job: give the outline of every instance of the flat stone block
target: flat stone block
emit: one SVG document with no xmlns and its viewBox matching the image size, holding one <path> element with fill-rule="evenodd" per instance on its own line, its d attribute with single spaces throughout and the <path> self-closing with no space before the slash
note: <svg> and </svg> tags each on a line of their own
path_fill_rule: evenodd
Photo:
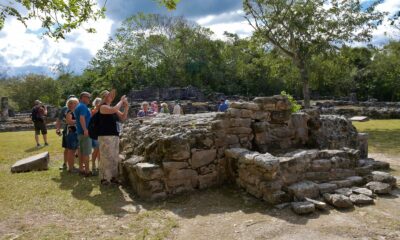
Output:
<svg viewBox="0 0 400 240">
<path fill-rule="evenodd" d="M 31 171 L 35 171 L 48 170 L 49 157 L 49 153 L 48 152 L 44 152 L 39 154 L 22 159 L 16 162 L 16 163 L 12 165 L 11 170 L 12 173 L 26 172 Z"/>
<path fill-rule="evenodd" d="M 208 150 L 199 150 L 193 151 L 192 156 L 192 157 L 190 160 L 191 167 L 194 169 L 196 169 L 202 166 L 204 166 L 210 163 L 216 159 L 216 149 L 212 149 Z"/>
<path fill-rule="evenodd" d="M 298 199 L 303 199 L 306 197 L 311 198 L 315 198 L 319 196 L 319 189 L 317 184 L 311 181 L 303 181 L 290 185 L 288 188 L 290 194 L 291 194 Z"/>
<path fill-rule="evenodd" d="M 315 207 L 313 203 L 307 201 L 305 202 L 293 202 L 291 203 L 292 209 L 295 213 L 302 215 L 303 214 L 309 214 L 314 212 L 315 211 Z"/>
<path fill-rule="evenodd" d="M 138 176 L 142 179 L 146 180 L 150 180 L 162 178 L 164 176 L 164 172 L 162 170 L 159 165 L 148 163 L 139 163 L 135 165 L 136 172 Z"/>
</svg>

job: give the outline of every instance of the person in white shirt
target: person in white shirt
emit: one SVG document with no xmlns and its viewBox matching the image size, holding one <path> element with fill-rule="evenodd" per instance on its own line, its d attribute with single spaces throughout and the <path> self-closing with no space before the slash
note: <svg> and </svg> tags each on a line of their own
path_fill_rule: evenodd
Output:
<svg viewBox="0 0 400 240">
<path fill-rule="evenodd" d="M 183 112 L 179 103 L 179 101 L 176 101 L 175 104 L 173 111 L 173 115 L 182 115 L 183 113 Z"/>
</svg>

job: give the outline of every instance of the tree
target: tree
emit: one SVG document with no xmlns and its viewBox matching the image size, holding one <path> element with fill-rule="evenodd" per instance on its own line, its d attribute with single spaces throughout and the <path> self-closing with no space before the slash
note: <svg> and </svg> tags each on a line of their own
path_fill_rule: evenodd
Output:
<svg viewBox="0 0 400 240">
<path fill-rule="evenodd" d="M 6 17 L 11 16 L 15 17 L 26 26 L 29 19 L 37 19 L 41 21 L 42 27 L 47 30 L 43 34 L 56 39 L 64 38 L 66 33 L 81 26 L 91 20 L 96 20 L 103 17 L 106 10 L 106 6 L 107 0 L 104 0 L 104 5 L 99 8 L 96 0 L 38 0 L 34 1 L 26 0 L 5 0 L 6 3 L 0 3 L 0 30 L 3 28 Z M 176 4 L 181 0 L 154 0 L 171 10 L 176 8 Z M 95 29 L 91 28 L 87 28 L 87 32 L 95 32 Z M 26 14 L 21 13 L 26 11 Z"/>
<path fill-rule="evenodd" d="M 262 39 L 267 43 L 271 44 L 292 60 L 300 72 L 300 77 L 303 87 L 303 92 L 304 104 L 306 108 L 310 108 L 309 73 L 309 68 L 310 60 L 313 55 L 329 50 L 333 50 L 345 43 L 356 41 L 369 41 L 371 38 L 371 32 L 380 22 L 384 14 L 380 12 L 375 12 L 375 7 L 380 1 L 374 1 L 365 10 L 359 0 L 248 0 L 244 0 L 243 4 L 246 18 L 255 31 L 254 35 Z"/>
</svg>

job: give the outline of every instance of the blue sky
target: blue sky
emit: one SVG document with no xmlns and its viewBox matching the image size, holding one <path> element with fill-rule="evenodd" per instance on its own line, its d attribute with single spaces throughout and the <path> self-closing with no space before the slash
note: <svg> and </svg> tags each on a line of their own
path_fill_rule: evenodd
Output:
<svg viewBox="0 0 400 240">
<path fill-rule="evenodd" d="M 15 75 L 30 73 L 40 73 L 51 74 L 53 67 L 60 63 L 77 73 L 81 73 L 90 60 L 108 39 L 124 18 L 139 12 L 150 13 L 159 13 L 176 16 L 182 16 L 212 30 L 215 38 L 221 38 L 224 31 L 236 33 L 242 37 L 251 36 L 252 30 L 243 17 L 242 0 L 182 0 L 175 11 L 168 11 L 151 0 L 109 0 L 106 5 L 107 9 L 106 18 L 89 24 L 97 29 L 97 33 L 93 34 L 86 33 L 84 29 L 77 29 L 70 33 L 65 40 L 55 41 L 41 36 L 40 22 L 33 20 L 29 22 L 28 29 L 12 17 L 6 20 L 5 28 L 0 33 L 0 74 Z M 396 36 L 388 24 L 383 24 L 374 33 L 373 43 L 380 46 L 390 38 L 399 38 L 400 33 Z M 400 0 L 386 0 L 378 6 L 379 10 L 393 13 L 400 10 Z M 101 6 L 105 0 L 98 0 Z M 365 4 L 371 0 L 364 0 Z"/>
</svg>

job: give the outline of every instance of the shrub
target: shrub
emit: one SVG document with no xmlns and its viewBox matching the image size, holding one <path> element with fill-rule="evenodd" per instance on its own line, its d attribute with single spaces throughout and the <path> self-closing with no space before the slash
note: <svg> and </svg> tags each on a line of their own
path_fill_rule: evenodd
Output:
<svg viewBox="0 0 400 240">
<path fill-rule="evenodd" d="M 293 96 L 287 93 L 285 92 L 287 91 L 281 91 L 281 95 L 284 96 L 286 96 L 291 104 L 291 112 L 293 113 L 297 112 L 301 109 L 301 105 L 297 103 L 297 102 L 293 97 Z"/>
</svg>

